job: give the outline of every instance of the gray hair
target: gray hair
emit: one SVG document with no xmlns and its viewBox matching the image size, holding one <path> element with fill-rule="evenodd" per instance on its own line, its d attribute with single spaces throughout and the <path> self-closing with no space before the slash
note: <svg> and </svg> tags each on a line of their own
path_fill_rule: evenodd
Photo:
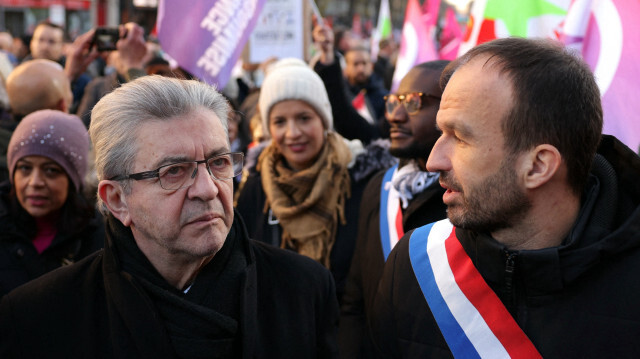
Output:
<svg viewBox="0 0 640 359">
<path fill-rule="evenodd" d="M 92 110 L 89 132 L 95 153 L 95 164 L 98 180 L 110 179 L 118 175 L 131 173 L 138 149 L 137 139 L 139 128 L 145 123 L 172 119 L 177 116 L 185 115 L 200 108 L 211 110 L 220 119 L 228 139 L 228 126 L 227 121 L 229 105 L 226 99 L 212 86 L 193 80 L 181 80 L 159 76 L 144 76 L 122 86 L 102 98 Z M 105 214 L 110 213 L 98 194 L 98 207 Z M 126 182 L 122 184 L 126 193 L 129 189 Z"/>
</svg>

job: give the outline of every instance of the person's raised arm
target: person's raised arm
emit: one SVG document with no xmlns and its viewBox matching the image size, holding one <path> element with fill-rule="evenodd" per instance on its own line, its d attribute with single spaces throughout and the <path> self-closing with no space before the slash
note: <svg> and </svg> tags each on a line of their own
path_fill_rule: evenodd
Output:
<svg viewBox="0 0 640 359">
<path fill-rule="evenodd" d="M 369 143 L 374 139 L 380 137 L 379 130 L 360 115 L 353 106 L 345 90 L 344 80 L 340 63 L 336 57 L 334 45 L 334 34 L 332 30 L 325 25 L 320 24 L 315 26 L 312 34 L 313 40 L 317 47 L 320 55 L 319 60 L 314 66 L 314 70 L 321 78 L 327 91 L 331 105 L 334 119 L 334 128 L 339 134 L 348 139 L 359 139 L 365 144 Z"/>
<path fill-rule="evenodd" d="M 324 24 L 319 24 L 314 27 L 312 34 L 313 40 L 319 52 L 320 56 L 319 61 L 324 65 L 331 65 L 335 60 L 335 56 L 334 35 L 333 30 Z"/>
<path fill-rule="evenodd" d="M 92 29 L 87 32 L 77 37 L 71 45 L 66 57 L 65 68 L 65 73 L 72 84 L 81 74 L 85 72 L 90 63 L 96 59 L 99 55 L 99 53 L 92 45 L 95 29 Z"/>
<path fill-rule="evenodd" d="M 144 29 L 140 26 L 131 22 L 120 26 L 120 40 L 115 44 L 119 54 L 120 67 L 119 71 L 126 79 L 128 81 L 145 74 L 144 69 L 144 62 L 147 51 L 146 43 L 144 37 Z"/>
</svg>

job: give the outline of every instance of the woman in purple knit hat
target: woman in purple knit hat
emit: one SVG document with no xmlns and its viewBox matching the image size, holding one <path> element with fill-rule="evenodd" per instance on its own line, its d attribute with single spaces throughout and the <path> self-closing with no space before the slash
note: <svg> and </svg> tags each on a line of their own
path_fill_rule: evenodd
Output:
<svg viewBox="0 0 640 359">
<path fill-rule="evenodd" d="M 7 153 L 7 163 L 9 171 L 9 181 L 0 184 L 0 297 L 20 285 L 58 267 L 72 263 L 103 247 L 104 239 L 102 219 L 82 195 L 83 182 L 88 166 L 89 138 L 85 127 L 78 117 L 54 110 L 43 110 L 32 113 L 23 119 L 12 134 Z"/>
</svg>

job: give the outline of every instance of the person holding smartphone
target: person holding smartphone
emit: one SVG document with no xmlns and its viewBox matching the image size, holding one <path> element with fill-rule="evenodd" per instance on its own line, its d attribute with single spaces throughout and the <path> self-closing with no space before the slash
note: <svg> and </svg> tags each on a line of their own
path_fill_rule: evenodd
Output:
<svg viewBox="0 0 640 359">
<path fill-rule="evenodd" d="M 144 28 L 134 23 L 127 23 L 118 27 L 119 37 L 114 42 L 113 32 L 99 28 L 88 32 L 91 36 L 90 41 L 82 46 L 76 49 L 75 55 L 78 62 L 83 62 L 83 51 L 89 50 L 93 53 L 99 54 L 99 49 L 104 50 L 100 53 L 106 56 L 107 62 L 117 70 L 105 76 L 93 79 L 88 85 L 77 109 L 77 114 L 83 121 L 85 126 L 89 127 L 91 110 L 102 97 L 121 85 L 134 79 L 145 75 L 144 66 L 147 49 L 144 37 Z M 110 44 L 105 43 L 105 41 L 95 41 L 103 36 L 109 39 Z M 104 45 L 116 45 L 114 51 L 108 50 L 112 47 Z"/>
</svg>

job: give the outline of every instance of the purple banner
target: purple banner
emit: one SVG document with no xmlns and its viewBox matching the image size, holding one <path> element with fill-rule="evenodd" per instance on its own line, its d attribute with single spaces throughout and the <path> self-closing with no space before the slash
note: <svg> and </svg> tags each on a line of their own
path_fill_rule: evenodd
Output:
<svg viewBox="0 0 640 359">
<path fill-rule="evenodd" d="M 640 122 L 637 117 L 640 112 L 640 102 L 635 99 L 640 91 L 640 66 L 637 59 L 640 55 L 640 24 L 637 20 L 637 16 L 640 12 L 640 1 L 614 0 L 588 2 L 573 0 L 559 38 L 567 45 L 581 51 L 586 62 L 591 66 L 601 92 L 604 121 L 603 133 L 614 135 L 635 152 L 640 151 Z"/>
<path fill-rule="evenodd" d="M 208 84 L 215 84 L 220 89 L 225 86 L 231 75 L 231 71 L 238 59 L 255 25 L 265 0 L 192 0 L 188 1 L 178 0 L 161 0 L 158 9 L 158 37 L 163 50 L 182 67 Z"/>
</svg>

